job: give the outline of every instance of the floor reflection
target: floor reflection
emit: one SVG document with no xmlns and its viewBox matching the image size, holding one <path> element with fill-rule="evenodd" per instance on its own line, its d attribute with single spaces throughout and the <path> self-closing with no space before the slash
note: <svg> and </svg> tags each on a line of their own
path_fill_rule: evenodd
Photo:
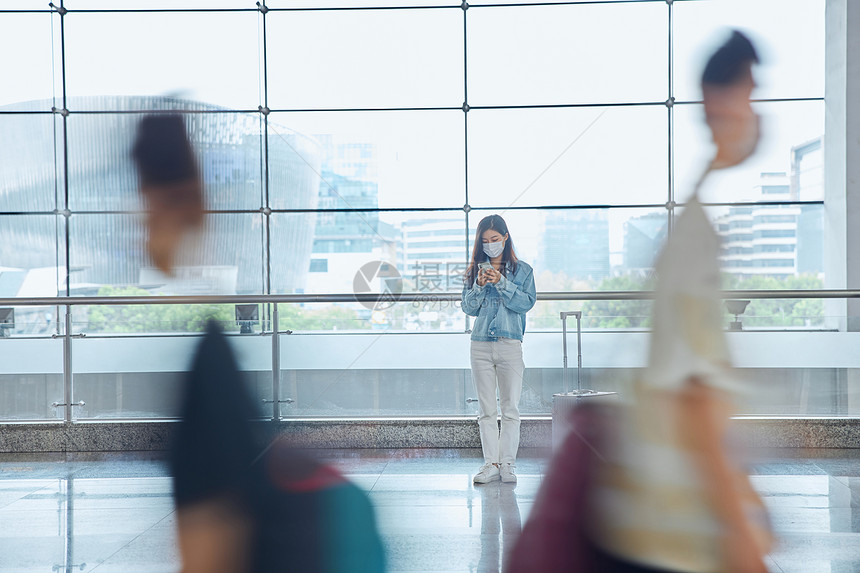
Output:
<svg viewBox="0 0 860 573">
<path fill-rule="evenodd" d="M 110 573 L 174 573 L 179 572 L 171 482 L 161 461 L 122 455 L 75 461 L 34 456 L 27 459 L 0 454 L 0 571 L 35 572 L 52 571 Z M 319 455 L 337 466 L 372 497 L 388 556 L 388 573 L 429 572 L 498 573 L 532 507 L 547 463 L 545 451 L 523 452 L 518 462 L 519 484 L 472 485 L 471 476 L 480 463 L 480 450 L 326 450 Z M 791 450 L 755 463 L 751 480 L 770 510 L 779 543 L 767 563 L 774 573 L 860 573 L 860 459 L 855 450 Z"/>
<path fill-rule="evenodd" d="M 173 512 L 170 482 L 156 463 L 143 471 L 150 477 L 139 477 L 139 465 L 112 462 L 58 463 L 9 463 L 6 456 L 0 456 L 0 571 L 60 571 L 68 573 L 82 571 L 147 571 L 155 573 L 177 571 L 174 547 Z M 137 555 L 141 546 L 150 546 L 152 551 L 144 555 Z"/>
<path fill-rule="evenodd" d="M 64 544 L 64 563 L 52 565 L 52 571 L 72 572 L 76 569 L 83 571 L 86 567 L 86 562 L 76 563 L 74 551 L 75 487 L 75 480 L 72 474 L 67 474 L 67 478 L 59 480 L 57 496 L 58 512 L 58 528 Z"/>
<path fill-rule="evenodd" d="M 512 548 L 522 528 L 522 523 L 516 493 L 516 484 L 494 482 L 476 487 L 481 495 L 481 556 L 478 568 L 478 573 L 497 573 L 501 571 L 505 556 Z"/>
</svg>

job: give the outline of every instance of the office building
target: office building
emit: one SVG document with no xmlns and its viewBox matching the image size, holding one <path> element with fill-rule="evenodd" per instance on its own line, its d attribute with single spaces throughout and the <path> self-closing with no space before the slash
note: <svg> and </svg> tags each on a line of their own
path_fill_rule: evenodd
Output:
<svg viewBox="0 0 860 573">
<path fill-rule="evenodd" d="M 538 268 L 555 273 L 565 273 L 568 277 L 591 280 L 596 283 L 610 275 L 609 236 L 609 224 L 606 210 L 552 210 L 544 214 L 540 237 L 538 259 Z"/>
</svg>

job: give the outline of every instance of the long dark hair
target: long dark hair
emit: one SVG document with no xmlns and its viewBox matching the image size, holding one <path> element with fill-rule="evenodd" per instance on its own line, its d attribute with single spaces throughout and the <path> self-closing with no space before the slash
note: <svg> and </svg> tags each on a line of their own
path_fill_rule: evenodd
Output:
<svg viewBox="0 0 860 573">
<path fill-rule="evenodd" d="M 478 264 L 485 261 L 489 261 L 489 258 L 483 250 L 482 235 L 488 230 L 494 230 L 503 235 L 508 234 L 502 256 L 502 265 L 501 272 L 505 275 L 506 268 L 510 265 L 511 272 L 515 273 L 517 268 L 518 260 L 515 253 L 512 236 L 510 235 L 507 224 L 501 216 L 493 214 L 483 218 L 479 223 L 476 232 L 472 253 L 471 262 L 465 274 L 464 279 L 466 285 L 471 286 L 474 282 L 478 274 Z"/>
</svg>

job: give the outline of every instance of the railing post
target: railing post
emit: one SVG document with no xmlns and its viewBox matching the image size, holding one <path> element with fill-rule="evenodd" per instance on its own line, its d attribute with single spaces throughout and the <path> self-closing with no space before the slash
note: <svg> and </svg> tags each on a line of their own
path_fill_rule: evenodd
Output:
<svg viewBox="0 0 860 573">
<path fill-rule="evenodd" d="M 577 392 L 581 392 L 581 380 L 580 375 L 582 364 L 581 339 L 581 323 L 582 311 L 563 311 L 559 313 L 562 321 L 563 353 L 563 382 L 564 394 L 568 393 L 567 375 L 568 365 L 567 336 L 567 317 L 574 316 L 577 321 L 577 388 Z"/>
<path fill-rule="evenodd" d="M 581 327 L 582 311 L 577 311 L 575 315 L 577 323 L 577 353 L 578 357 L 577 380 L 577 390 L 578 392 L 582 390 L 581 383 L 582 359 L 582 339 L 581 335 L 582 331 Z"/>
<path fill-rule="evenodd" d="M 72 316 L 71 305 L 65 305 L 65 330 L 63 340 L 63 364 L 64 410 L 64 422 L 68 424 L 72 422 L 72 339 Z"/>
<path fill-rule="evenodd" d="M 567 339 L 566 341 L 567 331 L 566 324 L 567 316 L 567 312 L 561 312 L 563 343 L 563 389 L 564 393 L 568 393 L 567 376 L 568 363 L 567 346 Z"/>
<path fill-rule="evenodd" d="M 277 421 L 280 417 L 280 399 L 279 395 L 280 375 L 279 329 L 279 324 L 278 303 L 273 303 L 274 309 L 272 315 L 272 328 L 273 332 L 272 347 L 272 403 L 273 407 L 272 420 Z"/>
</svg>

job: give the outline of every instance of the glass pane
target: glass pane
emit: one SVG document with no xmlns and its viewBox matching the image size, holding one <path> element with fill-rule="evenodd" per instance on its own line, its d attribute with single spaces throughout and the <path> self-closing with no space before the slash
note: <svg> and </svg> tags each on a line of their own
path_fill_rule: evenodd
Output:
<svg viewBox="0 0 860 573">
<path fill-rule="evenodd" d="M 824 97 L 825 57 L 825 0 L 806 0 L 787 3 L 779 0 L 707 0 L 692 2 L 678 2 L 674 4 L 673 40 L 675 61 L 674 72 L 675 97 L 680 101 L 701 100 L 699 84 L 704 65 L 716 47 L 726 40 L 729 29 L 739 29 L 748 35 L 755 45 L 762 63 L 755 70 L 758 88 L 753 96 L 760 98 Z"/>
<path fill-rule="evenodd" d="M 470 231 L 466 240 L 463 217 L 448 213 L 408 217 L 395 226 L 396 234 L 388 237 L 361 229 L 382 228 L 384 224 L 372 213 L 335 213 L 331 219 L 317 219 L 314 247 L 300 293 L 386 293 L 386 287 L 395 292 L 419 292 L 428 294 L 426 300 L 376 308 L 370 302 L 356 315 L 308 315 L 312 321 L 291 329 L 388 329 L 412 331 L 425 329 L 462 330 L 465 326 L 457 305 L 434 297 L 440 293 L 460 292 L 467 244 L 474 240 L 474 229 L 484 212 L 474 212 L 470 218 Z M 534 266 L 538 291 L 590 290 L 639 290 L 651 288 L 649 278 L 654 258 L 665 240 L 668 218 L 666 210 L 632 209 L 607 210 L 513 211 L 504 214 L 519 258 Z M 272 232 L 273 253 L 289 251 L 288 245 L 301 245 L 303 231 L 312 215 L 274 215 Z M 611 327 L 612 317 L 624 316 L 629 311 L 642 323 L 641 301 L 629 303 L 591 303 L 594 312 L 610 320 L 595 322 L 594 326 Z M 301 269 L 276 268 L 273 261 L 273 291 L 291 292 L 281 288 L 282 281 L 300 276 Z M 549 327 L 556 322 L 559 310 L 567 310 L 568 303 L 547 303 L 531 314 L 547 318 Z M 383 262 L 391 265 L 391 274 L 384 272 Z M 370 319 L 370 324 L 361 324 L 361 319 Z"/>
<path fill-rule="evenodd" d="M 741 371 L 743 381 L 756 388 L 756 392 L 743 396 L 738 409 L 738 415 L 793 416 L 816 416 L 857 415 L 855 384 L 847 384 L 853 381 L 854 375 L 846 377 L 846 369 L 824 368 L 773 368 L 745 369 Z"/>
<path fill-rule="evenodd" d="M 53 306 L 4 306 L 0 307 L 0 338 L 5 339 L 27 337 L 27 338 L 52 336 L 60 332 L 64 309 Z M 0 282 L 3 282 L 4 274 L 8 271 L 0 271 Z M 1 291 L 0 297 L 7 297 Z M 10 274 L 4 277 L 10 279 Z"/>
<path fill-rule="evenodd" d="M 70 206 L 73 210 L 97 211 L 106 210 L 143 210 L 138 193 L 138 174 L 130 156 L 140 114 L 73 115 L 68 118 L 70 174 L 69 178 Z M 218 113 L 183 114 L 189 136 L 195 148 L 204 179 L 207 208 L 212 210 L 227 209 L 259 209 L 262 204 L 262 194 L 260 118 L 258 114 Z M 136 100 L 135 109 L 155 108 L 174 109 L 184 103 L 162 98 L 111 98 L 111 105 L 122 108 L 122 101 Z M 276 154 L 270 157 L 271 165 L 279 167 L 280 156 Z M 96 101 L 96 98 L 79 98 L 73 102 Z"/>
<path fill-rule="evenodd" d="M 733 290 L 812 289 L 824 289 L 824 228 L 825 214 L 823 205 L 745 205 L 739 206 L 706 208 L 722 241 L 721 263 L 724 288 Z M 763 300 L 752 301 L 748 312 L 753 313 L 762 308 L 762 320 L 754 323 L 760 326 L 793 326 L 818 324 L 823 317 L 823 302 L 820 298 L 804 301 L 797 301 L 787 306 L 777 301 Z M 802 303 L 796 312 L 785 310 L 798 302 Z M 778 314 L 771 317 L 773 308 L 781 309 Z M 788 183 L 781 186 L 787 191 Z"/>
<path fill-rule="evenodd" d="M 73 404 L 83 400 L 86 405 L 73 408 L 73 416 L 77 419 L 108 418 L 146 418 L 177 417 L 179 412 L 179 399 L 178 390 L 191 361 L 198 338 L 142 338 L 73 340 L 74 363 L 73 390 Z"/>
<path fill-rule="evenodd" d="M 45 308 L 17 307 L 15 316 L 16 320 L 16 330 L 8 337 L 0 337 L 0 354 L 4 357 L 0 366 L 0 420 L 40 420 L 63 419 L 63 409 L 50 406 L 54 402 L 63 402 L 63 344 L 61 339 L 16 339 L 20 335 L 18 329 L 19 319 L 23 326 L 35 325 L 43 315 Z M 37 316 L 30 320 L 30 312 Z"/>
<path fill-rule="evenodd" d="M 341 293 L 352 293 L 355 278 L 362 266 L 384 261 L 397 266 L 398 229 L 380 219 L 384 214 L 373 212 L 346 213 L 331 213 L 283 215 L 279 214 L 271 216 L 271 230 L 272 252 L 277 253 L 272 262 L 272 292 Z M 291 257 L 285 255 L 293 253 Z"/>
<path fill-rule="evenodd" d="M 390 330 L 395 325 L 386 319 L 389 315 L 393 317 L 402 313 L 391 309 L 408 303 L 375 303 L 345 302 L 341 303 L 313 303 L 279 304 L 279 331 L 290 330 L 296 333 L 322 331 L 355 332 L 366 332 L 372 330 Z"/>
<path fill-rule="evenodd" d="M 700 192 L 701 199 L 706 202 L 722 202 L 776 200 L 822 200 L 824 196 L 823 144 L 825 107 L 822 101 L 806 102 L 755 103 L 754 108 L 761 116 L 761 139 L 754 155 L 739 166 L 710 174 Z M 678 201 L 685 201 L 714 152 L 709 131 L 705 124 L 702 105 L 675 106 L 675 194 Z M 785 184 L 789 185 L 787 195 L 784 189 Z"/>
<path fill-rule="evenodd" d="M 78 333 L 84 333 L 90 336 L 104 336 L 118 334 L 163 333 L 180 333 L 185 334 L 203 332 L 209 320 L 215 320 L 225 332 L 239 332 L 235 316 L 235 305 L 231 304 L 214 303 L 194 305 L 160 305 L 156 304 L 75 306 L 73 314 L 73 330 Z M 125 288 L 126 292 L 108 292 L 106 296 L 121 294 L 135 295 L 148 293 L 138 293 Z"/>
<path fill-rule="evenodd" d="M 583 330 L 625 330 L 644 331 L 652 327 L 653 300 L 644 300 L 600 300 L 578 301 L 538 301 L 528 315 L 529 327 L 531 331 L 547 331 L 560 332 L 562 327 L 560 313 L 582 310 L 581 326 Z M 653 286 L 645 277 L 625 276 L 610 286 L 622 286 L 622 282 L 629 282 L 630 290 L 649 288 Z M 575 318 L 569 317 L 567 326 L 569 335 L 576 330 Z M 575 344 L 570 340 L 568 344 Z"/>
<path fill-rule="evenodd" d="M 59 117 L 51 115 L 0 115 L 0 211 L 24 212 L 33 211 L 51 211 L 57 208 L 63 209 L 62 152 L 62 122 Z"/>
<path fill-rule="evenodd" d="M 730 332 L 727 336 L 740 379 L 751 391 L 740 397 L 741 413 L 749 415 L 800 416 L 827 416 L 840 415 L 855 416 L 857 412 L 857 373 L 854 349 L 856 343 L 855 332 L 820 332 L 821 327 L 813 325 L 781 326 L 773 328 L 751 326 L 756 319 L 748 315 L 753 303 L 773 303 L 774 310 L 780 305 L 787 311 L 792 305 L 801 306 L 815 301 L 808 299 L 803 301 L 753 301 L 744 313 L 739 317 L 743 330 Z M 826 320 L 844 323 L 844 318 L 830 315 Z"/>
<path fill-rule="evenodd" d="M 666 4 L 656 3 L 488 8 L 468 12 L 468 48 L 469 104 L 474 106 L 540 104 L 665 101 L 668 96 L 668 67 L 667 46 L 668 14 Z"/>
<path fill-rule="evenodd" d="M 461 106 L 463 102 L 463 26 L 461 10 L 416 10 L 273 12 L 267 16 L 267 47 L 269 107 L 273 109 L 294 109 L 443 106 Z"/>
<path fill-rule="evenodd" d="M 649 279 L 654 261 L 666 238 L 668 218 L 666 209 L 593 209 L 523 210 L 495 212 L 505 219 L 519 259 L 526 261 L 534 268 L 537 291 L 640 290 L 652 288 Z M 482 217 L 493 212 L 481 210 L 470 213 L 470 223 L 476 226 Z M 474 241 L 474 231 L 469 237 Z"/>
<path fill-rule="evenodd" d="M 281 362 L 290 367 L 282 370 L 280 397 L 294 401 L 284 403 L 281 410 L 285 416 L 321 416 L 474 415 L 474 406 L 464 400 L 473 396 L 468 363 L 468 334 L 439 332 L 431 323 L 412 333 L 374 332 L 317 332 L 310 337 L 299 331 L 281 337 Z M 849 415 L 856 412 L 853 402 L 855 370 L 842 370 L 855 364 L 851 349 L 857 342 L 853 333 L 808 333 L 823 328 L 814 324 L 775 324 L 779 306 L 788 318 L 789 303 L 798 308 L 812 300 L 800 301 L 775 301 L 771 308 L 760 307 L 761 315 L 750 315 L 752 307 L 739 317 L 743 328 L 726 333 L 738 377 L 748 383 L 750 391 L 741 396 L 743 413 L 765 415 Z M 648 323 L 632 324 L 617 322 L 603 326 L 593 320 L 598 316 L 583 310 L 587 319 L 583 321 L 581 387 L 619 392 L 629 397 L 637 370 L 647 362 L 649 340 Z M 566 377 L 568 390 L 577 383 L 575 365 L 563 374 L 559 319 L 548 329 L 532 328 L 537 321 L 529 314 L 530 333 L 525 334 L 524 353 L 527 368 L 520 410 L 534 415 L 550 412 L 552 393 L 561 391 Z M 575 323 L 571 319 L 568 323 L 568 362 L 575 364 Z M 727 329 L 735 318 L 726 311 L 724 319 Z M 766 320 L 772 326 L 753 326 L 753 322 Z M 651 313 L 648 307 L 637 310 L 642 317 Z M 431 387 L 429 381 L 436 378 L 441 387 Z"/>
<path fill-rule="evenodd" d="M 257 13 L 70 13 L 66 18 L 65 38 L 66 71 L 69 96 L 147 96 L 157 95 L 238 109 L 256 109 L 260 102 L 259 89 L 258 18 Z M 81 100 L 76 103 L 83 109 L 102 109 L 100 100 Z M 123 109 L 134 109 L 135 99 L 115 100 Z M 157 40 L 151 33 L 158 29 Z"/>
<path fill-rule="evenodd" d="M 390 369 L 355 370 L 346 369 L 342 370 L 282 370 L 281 395 L 294 401 L 281 406 L 281 415 L 286 417 L 325 416 L 443 416 L 447 417 L 473 415 L 473 409 L 466 401 L 463 378 L 469 375 L 468 370 L 438 369 L 404 370 Z"/>
<path fill-rule="evenodd" d="M 0 297 L 53 297 L 58 295 L 58 290 L 65 290 L 65 223 L 62 217 L 51 215 L 0 215 Z"/>
<path fill-rule="evenodd" d="M 758 330 L 771 331 L 775 329 L 782 330 L 824 330 L 826 326 L 825 306 L 823 299 L 756 299 L 750 301 L 742 314 L 733 314 L 740 308 L 732 304 L 725 304 L 725 317 L 726 328 L 730 330 Z M 789 277 L 783 280 L 773 276 L 759 276 L 755 278 L 736 278 L 728 282 L 732 288 L 747 289 L 765 289 L 772 290 L 781 288 L 804 289 L 823 288 L 814 277 Z M 732 303 L 736 298 L 726 302 Z"/>
<path fill-rule="evenodd" d="M 35 14 L 27 13 L 3 14 L 0 20 L 0 51 L 4 56 L 0 61 L 0 77 L 4 77 L 3 88 L 0 92 L 0 106 L 7 106 L 11 109 L 29 109 L 50 110 L 53 104 L 52 97 L 61 97 L 61 83 L 54 84 L 54 45 L 52 41 L 53 29 L 50 12 Z M 59 43 L 56 47 L 57 78 L 59 78 Z M 38 8 L 46 8 L 47 2 L 39 2 Z M 54 20 L 54 27 L 59 29 L 59 20 Z M 21 6 L 21 8 L 36 8 L 36 6 Z"/>
<path fill-rule="evenodd" d="M 470 8 L 474 7 L 491 6 L 500 4 L 509 5 L 507 4 L 527 5 L 536 4 L 540 5 L 547 4 L 569 4 L 579 1 L 584 4 L 592 4 L 598 2 L 616 2 L 619 0 L 477 0 L 469 3 Z M 664 3 L 666 0 L 627 0 L 631 2 L 637 2 Z"/>
<path fill-rule="evenodd" d="M 49 9 L 46 2 L 42 0 L 4 0 L 3 7 L 0 11 L 1 14 L 5 10 L 42 10 L 47 12 Z"/>
<path fill-rule="evenodd" d="M 273 292 L 350 293 L 363 289 L 367 292 L 384 292 L 376 287 L 402 280 L 400 288 L 408 291 L 415 280 L 416 265 L 450 265 L 452 271 L 466 256 L 465 220 L 462 213 L 434 212 L 407 213 L 370 212 L 326 212 L 303 214 L 276 214 L 271 217 L 272 269 Z M 380 283 L 367 284 L 370 276 L 380 278 Z M 298 253 L 308 253 L 309 258 L 301 258 Z M 308 252 L 305 245 L 312 246 Z"/>
<path fill-rule="evenodd" d="M 461 11 L 460 4 L 454 0 L 267 0 L 266 4 L 270 9 L 295 8 L 354 7 L 382 7 L 447 6 Z"/>
<path fill-rule="evenodd" d="M 324 149 L 318 138 L 291 129 L 275 122 L 283 119 L 288 120 L 292 117 L 282 115 L 268 122 L 268 156 L 269 206 L 276 208 L 301 209 L 312 209 L 317 207 L 321 182 L 320 175 Z"/>
<path fill-rule="evenodd" d="M 317 206 L 322 209 L 351 208 L 463 207 L 465 201 L 465 165 L 463 113 L 458 111 L 428 111 L 424 112 L 283 113 L 270 115 L 270 205 L 274 208 Z M 296 193 L 297 187 L 303 190 L 310 185 L 315 195 L 309 204 L 302 194 Z M 277 164 L 273 161 L 283 161 L 285 165 Z"/>
<path fill-rule="evenodd" d="M 472 414 L 464 392 L 464 376 L 468 375 L 468 334 L 418 334 L 386 335 L 380 334 L 340 334 L 307 336 L 299 334 L 281 336 L 281 364 L 288 368 L 281 371 L 281 396 L 295 401 L 282 407 L 282 414 L 286 416 L 325 416 L 354 415 L 358 416 L 437 415 L 455 416 Z M 319 348 L 329 347 L 329 359 L 320 360 Z"/>
<path fill-rule="evenodd" d="M 364 332 L 370 331 L 405 332 L 461 333 L 466 330 L 465 315 L 460 308 L 459 293 L 456 300 L 446 300 L 451 293 L 421 291 L 427 294 L 418 301 L 398 301 L 397 292 L 390 300 L 353 302 L 284 304 L 279 307 L 279 329 L 297 332 L 337 331 Z M 416 292 L 408 283 L 408 279 L 403 279 L 404 292 Z M 458 276 L 457 287 L 462 279 Z M 378 292 L 382 288 L 374 288 Z"/>
<path fill-rule="evenodd" d="M 436 333 L 429 331 L 408 334 L 376 333 L 316 333 L 313 337 L 296 333 L 281 337 L 281 363 L 290 367 L 282 371 L 280 395 L 286 401 L 281 410 L 285 416 L 323 416 L 474 415 L 474 405 L 464 401 L 474 396 L 468 363 L 468 335 Z M 726 333 L 738 379 L 749 389 L 740 396 L 742 413 L 756 415 L 856 415 L 856 361 L 851 350 L 856 344 L 854 333 L 811 333 L 803 326 L 747 332 L 746 322 L 742 330 Z M 620 392 L 622 397 L 631 395 L 638 369 L 646 364 L 650 336 L 646 328 L 622 326 L 602 328 L 583 326 L 581 387 Z M 521 411 L 530 414 L 547 414 L 551 410 L 552 394 L 576 386 L 577 374 L 575 366 L 562 370 L 562 349 L 558 322 L 552 332 L 531 331 L 524 341 L 525 374 Z M 575 325 L 568 321 L 568 363 L 576 364 Z M 431 387 L 429 380 L 439 380 L 439 387 Z"/>
<path fill-rule="evenodd" d="M 472 207 L 492 206 L 498 209 L 517 206 L 666 203 L 668 195 L 668 129 L 666 108 L 657 106 L 572 109 L 483 110 L 469 112 L 469 196 Z"/>
<path fill-rule="evenodd" d="M 178 416 L 180 403 L 178 392 L 194 357 L 200 338 L 192 336 L 179 337 L 126 337 L 77 339 L 73 341 L 74 365 L 74 402 L 85 401 L 85 406 L 74 408 L 75 419 L 133 418 L 170 418 Z M 244 337 L 230 335 L 229 340 L 245 383 L 249 385 L 262 410 L 262 397 L 271 398 L 271 340 L 260 336 Z M 206 307 L 181 308 L 174 305 L 147 305 L 153 314 L 169 314 L 177 311 L 201 316 L 206 313 Z M 190 326 L 189 331 L 202 330 L 203 323 L 199 327 Z M 169 317 L 164 323 L 172 323 Z M 228 325 L 234 321 L 222 321 Z M 228 309 L 232 313 L 233 305 Z"/>
<path fill-rule="evenodd" d="M 379 333 L 318 333 L 311 336 L 295 333 L 281 337 L 281 363 L 290 367 L 281 371 L 281 398 L 287 400 L 280 409 L 284 416 L 475 416 L 475 402 L 466 401 L 475 396 L 469 365 L 469 335 L 465 333 L 442 333 L 429 329 L 407 334 Z M 633 380 L 630 356 L 646 354 L 647 333 L 592 333 L 583 337 L 585 366 L 582 373 L 582 387 L 603 390 L 618 390 Z M 552 394 L 563 390 L 562 350 L 557 328 L 553 333 L 532 332 L 526 335 L 523 348 L 526 369 L 520 407 L 522 413 L 544 415 L 552 410 Z M 566 377 L 569 385 L 576 385 L 576 367 L 568 370 Z M 610 349 L 620 347 L 630 348 L 630 352 L 622 355 Z M 568 351 L 575 364 L 575 345 Z"/>
<path fill-rule="evenodd" d="M 256 294 L 264 292 L 263 245 L 264 225 L 261 214 L 207 214 L 203 230 L 198 234 L 187 237 L 176 259 L 175 275 L 169 278 L 155 269 L 145 253 L 145 239 L 142 216 L 105 214 L 101 215 L 74 215 L 70 222 L 70 263 L 72 270 L 72 294 L 90 295 L 203 294 Z"/>
<path fill-rule="evenodd" d="M 404 278 L 404 291 L 432 293 L 441 292 L 460 292 L 462 288 L 462 280 L 473 246 L 475 231 L 479 217 L 474 214 L 469 216 L 469 232 L 466 232 L 464 215 L 458 211 L 409 217 L 400 224 L 402 247 L 400 270 Z"/>
<path fill-rule="evenodd" d="M 319 271 L 321 263 L 315 262 L 311 252 L 314 243 L 315 221 L 315 214 L 287 215 L 277 215 L 270 216 L 269 223 L 270 228 L 271 276 L 271 293 L 293 293 L 314 292 L 308 289 L 308 279 L 309 267 Z M 323 288 L 322 292 L 340 292 L 333 288 Z M 322 263 L 326 268 L 319 272 L 328 272 L 326 263 Z M 368 231 L 360 231 L 363 236 Z"/>
<path fill-rule="evenodd" d="M 553 408 L 553 393 L 566 392 L 580 388 L 603 392 L 617 392 L 622 395 L 629 395 L 639 377 L 639 369 L 621 367 L 611 368 L 583 367 L 577 378 L 575 350 L 571 347 L 573 353 L 568 356 L 571 365 L 566 371 L 562 368 L 527 368 L 523 393 L 520 405 L 520 414 L 535 415 L 551 415 Z M 561 363 L 561 348 L 559 343 L 558 357 Z"/>
<path fill-rule="evenodd" d="M 64 6 L 70 10 L 118 10 L 141 9 L 153 10 L 170 9 L 235 9 L 240 8 L 256 10 L 256 0 L 64 0 Z"/>
</svg>

